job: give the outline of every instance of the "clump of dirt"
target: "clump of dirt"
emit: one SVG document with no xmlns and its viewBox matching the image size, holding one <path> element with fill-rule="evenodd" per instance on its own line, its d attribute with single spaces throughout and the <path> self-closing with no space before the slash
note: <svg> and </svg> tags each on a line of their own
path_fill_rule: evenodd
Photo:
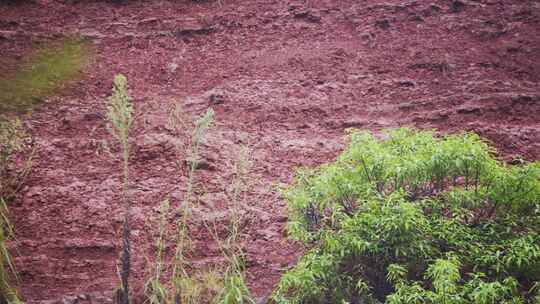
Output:
<svg viewBox="0 0 540 304">
<path fill-rule="evenodd" d="M 293 265 L 302 250 L 285 239 L 286 205 L 275 188 L 290 181 L 294 167 L 319 165 L 334 158 L 343 147 L 342 134 L 349 127 L 378 131 L 383 128 L 409 126 L 447 132 L 474 131 L 487 138 L 501 151 L 500 157 L 509 160 L 519 155 L 529 160 L 540 160 L 540 56 L 540 2 L 531 0 L 426 1 L 278 1 L 248 0 L 212 2 L 158 1 L 130 1 L 121 6 L 105 2 L 83 2 L 72 4 L 45 1 L 0 7 L 0 32 L 12 32 L 0 40 L 0 47 L 10 58 L 29 49 L 32 42 L 59 34 L 79 34 L 92 40 L 96 58 L 72 91 L 55 98 L 63 103 L 45 103 L 26 120 L 40 148 L 26 188 L 12 206 L 20 254 L 16 260 L 21 277 L 20 292 L 28 303 L 59 300 L 104 302 L 103 294 L 117 287 L 116 268 L 120 206 L 120 161 L 109 156 L 104 148 L 111 139 L 106 130 L 103 101 L 110 92 L 112 77 L 118 72 L 128 76 L 138 118 L 132 133 L 132 196 L 137 198 L 134 204 L 134 248 L 146 249 L 145 223 L 165 195 L 171 196 L 171 205 L 179 202 L 184 192 L 185 175 L 175 170 L 174 135 L 166 126 L 169 106 L 180 103 L 190 121 L 212 105 L 217 122 L 205 145 L 205 165 L 199 172 L 197 183 L 202 190 L 201 213 L 219 217 L 227 203 L 222 184 L 233 174 L 225 161 L 235 158 L 234 145 L 247 144 L 253 152 L 254 161 L 250 181 L 243 236 L 248 262 L 247 277 L 250 290 L 263 302 L 285 270 Z M 194 264 L 205 266 L 220 257 L 202 228 L 195 235 Z M 146 269 L 141 252 L 133 265 L 135 287 L 142 283 Z"/>
</svg>

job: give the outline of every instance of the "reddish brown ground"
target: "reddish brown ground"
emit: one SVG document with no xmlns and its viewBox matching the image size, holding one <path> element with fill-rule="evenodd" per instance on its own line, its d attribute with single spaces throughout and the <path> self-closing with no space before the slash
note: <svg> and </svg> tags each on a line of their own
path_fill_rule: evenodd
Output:
<svg viewBox="0 0 540 304">
<path fill-rule="evenodd" d="M 204 188 L 200 214 L 220 217 L 225 201 L 220 179 L 228 180 L 232 174 L 227 162 L 235 157 L 237 144 L 249 144 L 255 160 L 250 178 L 249 205 L 244 237 L 248 258 L 248 284 L 254 294 L 261 299 L 270 293 L 284 269 L 295 263 L 300 250 L 285 240 L 283 230 L 286 214 L 285 203 L 272 188 L 291 179 L 294 167 L 315 165 L 333 159 L 341 149 L 344 128 L 352 127 L 373 130 L 407 125 L 449 132 L 472 130 L 491 140 L 507 160 L 518 154 L 529 160 L 540 160 L 540 2 L 499 0 L 425 1 L 326 0 L 317 1 L 223 0 L 223 7 L 211 2 L 161 1 L 132 1 L 120 6 L 105 2 L 51 3 L 0 5 L 0 48 L 4 58 L 17 58 L 32 42 L 74 32 L 94 39 L 95 58 L 73 90 L 51 100 L 26 118 L 39 146 L 39 154 L 27 186 L 12 207 L 19 245 L 16 261 L 21 276 L 20 293 L 28 303 L 59 299 L 69 295 L 108 293 L 116 286 L 117 233 L 121 212 L 119 162 L 103 151 L 103 140 L 110 140 L 105 123 L 103 100 L 109 94 L 114 73 L 124 73 L 129 79 L 138 115 L 132 142 L 132 195 L 135 199 L 134 243 L 137 257 L 133 267 L 135 281 L 141 283 L 145 266 L 141 251 L 147 247 L 145 222 L 165 195 L 170 194 L 173 205 L 179 202 L 186 178 L 174 168 L 173 136 L 165 125 L 169 105 L 180 102 L 192 118 L 212 106 L 216 112 L 216 127 L 211 131 L 205 149 L 206 167 L 200 171 L 198 181 Z M 196 233 L 196 260 L 199 265 L 208 263 L 219 254 L 204 233 Z M 221 91 L 224 103 L 212 104 L 209 94 Z"/>
</svg>

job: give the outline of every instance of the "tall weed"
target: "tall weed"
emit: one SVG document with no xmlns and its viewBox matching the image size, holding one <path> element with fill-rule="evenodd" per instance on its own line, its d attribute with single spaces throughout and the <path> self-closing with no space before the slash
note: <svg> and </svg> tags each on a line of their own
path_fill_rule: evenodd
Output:
<svg viewBox="0 0 540 304">
<path fill-rule="evenodd" d="M 195 177 L 201 161 L 201 145 L 213 121 L 213 112 L 210 108 L 196 123 L 189 140 L 179 140 L 178 148 L 186 151 L 177 151 L 177 155 L 187 161 L 179 161 L 178 165 L 187 164 L 187 176 L 186 193 L 177 211 L 180 216 L 175 224 L 175 254 L 173 259 L 170 280 L 165 277 L 163 250 L 164 243 L 167 238 L 167 216 L 170 212 L 169 200 L 165 200 L 161 205 L 158 229 L 159 233 L 155 238 L 155 261 L 150 262 L 151 274 L 146 283 L 145 293 L 148 303 L 225 303 L 229 304 L 242 303 L 253 303 L 250 297 L 245 282 L 242 250 L 239 242 L 240 226 L 241 217 L 239 211 L 243 202 L 243 197 L 245 190 L 245 180 L 249 166 L 248 152 L 247 148 L 242 148 L 238 160 L 231 165 L 234 172 L 234 177 L 228 190 L 230 200 L 229 217 L 226 238 L 221 238 L 218 232 L 219 223 L 215 220 L 205 220 L 203 215 L 196 215 L 202 218 L 208 233 L 213 236 L 214 240 L 218 245 L 226 261 L 226 265 L 214 265 L 202 270 L 193 269 L 190 264 L 190 254 L 194 249 L 191 237 L 190 224 L 197 206 L 196 188 Z M 177 134 L 185 134 L 187 125 L 179 107 L 174 107 L 171 112 L 169 123 L 169 128 Z"/>
<path fill-rule="evenodd" d="M 122 198 L 124 209 L 122 232 L 122 244 L 121 267 L 120 273 L 121 281 L 121 286 L 118 295 L 118 300 L 120 304 L 128 304 L 130 300 L 129 295 L 130 257 L 130 222 L 131 202 L 128 196 L 129 184 L 129 131 L 133 122 L 133 108 L 130 97 L 127 92 L 127 79 L 122 75 L 117 75 L 114 79 L 112 96 L 106 101 L 107 111 L 107 116 L 111 125 L 110 132 L 121 144 L 123 165 L 122 170 L 123 175 Z"/>
</svg>

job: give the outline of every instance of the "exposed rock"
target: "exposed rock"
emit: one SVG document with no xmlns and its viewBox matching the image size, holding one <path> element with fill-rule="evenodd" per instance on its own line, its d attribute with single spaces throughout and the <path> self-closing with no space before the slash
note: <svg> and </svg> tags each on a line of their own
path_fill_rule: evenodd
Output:
<svg viewBox="0 0 540 304">
<path fill-rule="evenodd" d="M 112 304 L 113 302 L 112 297 L 112 293 L 108 294 L 109 293 L 92 292 L 94 293 L 88 293 L 77 295 L 65 296 L 59 299 L 49 300 L 39 302 L 42 304 Z"/>
<path fill-rule="evenodd" d="M 378 20 L 375 22 L 375 26 L 381 29 L 388 29 L 390 26 L 390 21 L 386 19 L 381 19 L 383 20 Z"/>
<path fill-rule="evenodd" d="M 143 25 L 154 24 L 158 22 L 158 19 L 153 17 L 151 18 L 147 18 L 142 20 L 138 22 L 139 25 Z"/>
<path fill-rule="evenodd" d="M 417 107 L 416 106 L 414 102 L 408 102 L 400 104 L 398 106 L 399 110 L 408 111 L 412 110 Z"/>
<path fill-rule="evenodd" d="M 139 137 L 136 141 L 135 151 L 136 159 L 143 161 L 151 160 L 159 157 L 163 157 L 167 152 L 172 150 L 175 147 L 182 144 L 180 140 L 176 137 L 165 134 L 157 133 L 151 134 L 146 134 Z"/>
<path fill-rule="evenodd" d="M 477 114 L 481 113 L 481 109 L 477 106 L 473 105 L 464 105 L 458 108 L 457 108 L 456 112 L 460 114 Z"/>
<path fill-rule="evenodd" d="M 511 100 L 515 103 L 528 103 L 539 102 L 540 100 L 540 96 L 538 95 L 519 94 L 518 94 L 511 96 Z"/>
<path fill-rule="evenodd" d="M 189 167 L 190 166 L 194 163 L 196 169 L 201 170 L 213 171 L 216 170 L 216 166 L 213 164 L 215 164 L 216 156 L 212 155 L 209 154 L 197 159 L 188 158 L 186 159 L 186 163 Z"/>
<path fill-rule="evenodd" d="M 414 14 L 409 17 L 410 22 L 411 21 L 419 22 L 423 22 L 425 21 L 423 17 L 419 15 L 415 14 Z"/>
<path fill-rule="evenodd" d="M 421 13 L 424 17 L 427 17 L 432 16 L 441 11 L 441 7 L 435 4 L 430 4 L 429 7 L 422 10 Z"/>
<path fill-rule="evenodd" d="M 473 34 L 482 40 L 489 40 L 496 39 L 506 34 L 507 33 L 506 30 L 488 29 L 484 29 L 486 30 L 474 31 L 473 30 Z"/>
<path fill-rule="evenodd" d="M 13 38 L 17 33 L 17 31 L 2 30 L 1 32 L 0 30 L 0 39 L 3 39 L 8 40 Z"/>
<path fill-rule="evenodd" d="M 453 13 L 458 13 L 464 10 L 465 8 L 465 3 L 461 1 L 457 0 L 453 0 L 450 6 L 450 12 Z"/>
<path fill-rule="evenodd" d="M 398 80 L 397 83 L 399 86 L 406 87 L 412 87 L 416 86 L 416 83 L 414 81 L 407 79 L 401 79 L 403 80 Z"/>
<path fill-rule="evenodd" d="M 98 40 L 103 39 L 108 37 L 104 34 L 96 30 L 92 29 L 83 29 L 78 32 L 78 33 L 80 36 L 91 39 L 96 39 Z"/>
<path fill-rule="evenodd" d="M 299 11 L 294 13 L 294 17 L 297 19 L 302 19 L 308 22 L 317 23 L 321 22 L 321 16 L 317 13 L 309 10 L 305 10 L 303 11 Z"/>
<path fill-rule="evenodd" d="M 437 112 L 439 113 L 435 113 L 432 117 L 429 118 L 430 121 L 435 122 L 443 121 L 449 119 L 449 114 L 446 112 Z"/>
<path fill-rule="evenodd" d="M 445 72 L 450 70 L 451 69 L 451 65 L 447 63 L 427 62 L 429 63 L 418 63 L 407 66 L 412 69 L 423 69 L 430 70 L 434 72 Z"/>
<path fill-rule="evenodd" d="M 359 128 L 364 126 L 368 123 L 366 121 L 355 119 L 350 119 L 345 121 L 341 124 L 342 128 Z"/>
<path fill-rule="evenodd" d="M 223 91 L 219 90 L 213 90 L 209 92 L 208 93 L 208 99 L 210 104 L 215 105 L 221 104 L 225 103 L 225 95 Z"/>
<path fill-rule="evenodd" d="M 188 19 L 183 21 L 183 24 L 179 25 L 177 29 L 174 32 L 174 36 L 178 39 L 185 39 L 190 38 L 197 35 L 206 35 L 212 33 L 217 29 L 215 27 L 207 24 L 203 24 L 195 19 Z"/>
</svg>

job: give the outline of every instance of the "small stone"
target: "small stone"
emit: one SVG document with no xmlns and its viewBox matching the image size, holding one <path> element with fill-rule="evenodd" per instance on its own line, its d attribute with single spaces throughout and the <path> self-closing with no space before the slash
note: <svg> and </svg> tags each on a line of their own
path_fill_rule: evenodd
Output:
<svg viewBox="0 0 540 304">
<path fill-rule="evenodd" d="M 171 63 L 168 65 L 168 69 L 170 73 L 175 73 L 177 69 L 180 66 L 177 63 L 173 62 L 174 63 Z"/>
</svg>

